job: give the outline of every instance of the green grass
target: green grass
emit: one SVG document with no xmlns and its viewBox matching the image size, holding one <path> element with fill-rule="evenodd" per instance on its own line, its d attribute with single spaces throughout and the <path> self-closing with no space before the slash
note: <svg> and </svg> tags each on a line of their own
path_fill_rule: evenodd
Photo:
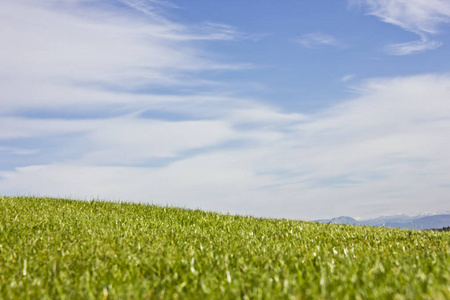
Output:
<svg viewBox="0 0 450 300">
<path fill-rule="evenodd" d="M 418 231 L 322 224 L 288 220 L 282 220 L 226 215 L 194 210 L 147 205 L 25 197 L 0 197 L 0 299 L 192 299 L 450 299 L 450 232 Z"/>
</svg>

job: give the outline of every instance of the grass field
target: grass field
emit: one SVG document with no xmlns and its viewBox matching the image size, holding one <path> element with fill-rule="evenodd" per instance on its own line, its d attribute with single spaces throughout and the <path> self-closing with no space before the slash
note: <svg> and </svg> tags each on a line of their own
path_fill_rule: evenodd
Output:
<svg viewBox="0 0 450 300">
<path fill-rule="evenodd" d="M 450 299 L 450 232 L 418 231 L 322 224 L 288 220 L 265 219 L 149 205 L 23 197 L 0 197 L 0 299 L 7 299 L 203 299 Z"/>
</svg>

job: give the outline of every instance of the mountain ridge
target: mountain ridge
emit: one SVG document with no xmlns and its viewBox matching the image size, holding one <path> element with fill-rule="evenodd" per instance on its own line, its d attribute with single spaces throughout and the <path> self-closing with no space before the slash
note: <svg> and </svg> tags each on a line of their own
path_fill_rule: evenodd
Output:
<svg viewBox="0 0 450 300">
<path fill-rule="evenodd" d="M 438 214 L 434 215 L 425 215 L 409 216 L 405 215 L 389 216 L 381 216 L 376 218 L 360 220 L 347 216 L 342 216 L 329 219 L 325 219 L 315 220 L 315 222 L 337 224 L 356 225 L 360 225 L 391 228 L 410 229 L 438 229 L 450 226 L 450 214 Z"/>
</svg>

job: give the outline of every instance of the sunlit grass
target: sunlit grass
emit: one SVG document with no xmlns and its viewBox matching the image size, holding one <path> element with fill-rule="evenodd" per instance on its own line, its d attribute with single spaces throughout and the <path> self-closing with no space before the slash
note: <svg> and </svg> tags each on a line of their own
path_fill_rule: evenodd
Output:
<svg viewBox="0 0 450 300">
<path fill-rule="evenodd" d="M 387 299 L 450 299 L 450 232 L 415 231 L 327 224 L 226 215 L 185 209 L 133 204 L 24 197 L 0 197 L 0 299 L 37 299 L 56 298 L 79 299 L 161 299 Z"/>
</svg>

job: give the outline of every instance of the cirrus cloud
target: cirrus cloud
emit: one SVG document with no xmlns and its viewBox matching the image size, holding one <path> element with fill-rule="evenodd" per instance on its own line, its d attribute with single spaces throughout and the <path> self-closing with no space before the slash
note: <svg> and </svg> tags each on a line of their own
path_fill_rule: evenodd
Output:
<svg viewBox="0 0 450 300">
<path fill-rule="evenodd" d="M 441 46 L 441 42 L 433 40 L 432 36 L 439 33 L 439 27 L 443 24 L 450 23 L 450 2 L 443 0 L 350 0 L 350 4 L 357 4 L 363 6 L 367 9 L 367 13 L 377 17 L 384 22 L 398 26 L 407 31 L 417 34 L 421 38 L 417 41 L 394 44 L 386 47 L 387 52 L 394 55 L 405 55 L 435 49 Z"/>
<path fill-rule="evenodd" d="M 306 48 L 315 48 L 328 46 L 337 47 L 343 47 L 343 44 L 336 38 L 330 35 L 320 32 L 315 32 L 311 33 L 300 35 L 295 39 L 292 41 Z"/>
</svg>

